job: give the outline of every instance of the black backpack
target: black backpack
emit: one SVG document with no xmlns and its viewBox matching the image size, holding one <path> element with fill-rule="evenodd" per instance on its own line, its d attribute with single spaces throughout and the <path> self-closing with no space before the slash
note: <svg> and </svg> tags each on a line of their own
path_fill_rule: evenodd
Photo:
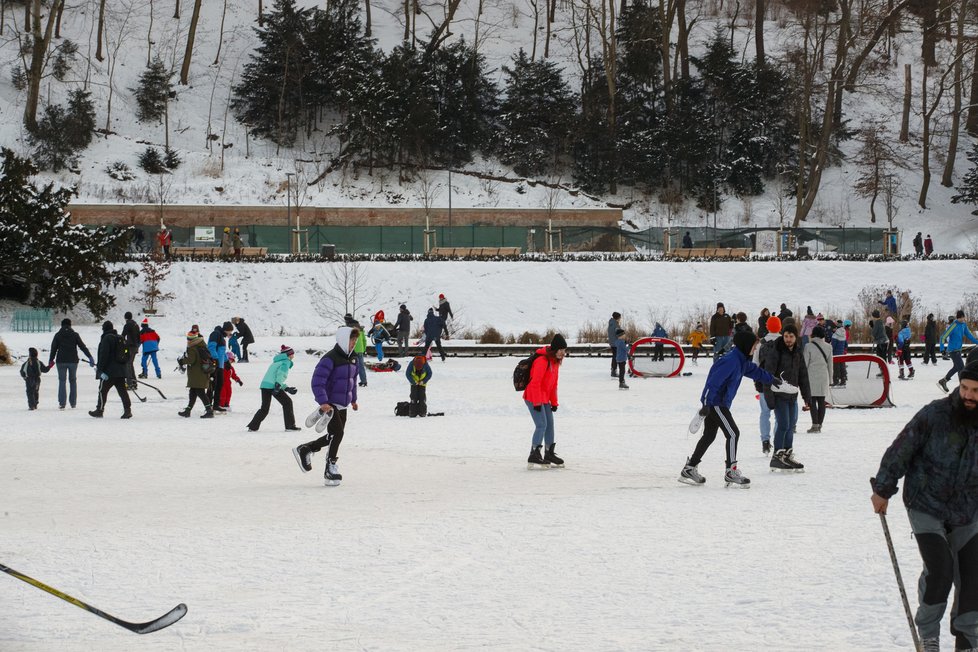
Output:
<svg viewBox="0 0 978 652">
<path fill-rule="evenodd" d="M 515 391 L 524 391 L 530 382 L 530 375 L 532 366 L 534 362 L 540 354 L 534 352 L 531 356 L 519 361 L 513 373 L 513 383 Z"/>
<path fill-rule="evenodd" d="M 396 416 L 409 416 L 410 402 L 403 401 L 397 403 L 394 411 Z"/>
<path fill-rule="evenodd" d="M 129 350 L 127 341 L 123 336 L 117 335 L 115 337 L 115 349 L 114 356 L 115 362 L 122 364 L 128 364 L 129 360 Z"/>
</svg>

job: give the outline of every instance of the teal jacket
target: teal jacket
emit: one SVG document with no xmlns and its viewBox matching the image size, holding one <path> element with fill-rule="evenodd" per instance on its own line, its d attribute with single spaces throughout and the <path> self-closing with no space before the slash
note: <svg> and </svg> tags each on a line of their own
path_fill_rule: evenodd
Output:
<svg viewBox="0 0 978 652">
<path fill-rule="evenodd" d="M 284 353 L 279 353 L 274 357 L 259 386 L 261 389 L 275 389 L 276 383 L 282 387 L 287 386 L 287 379 L 288 373 L 293 365 L 293 361 Z"/>
</svg>

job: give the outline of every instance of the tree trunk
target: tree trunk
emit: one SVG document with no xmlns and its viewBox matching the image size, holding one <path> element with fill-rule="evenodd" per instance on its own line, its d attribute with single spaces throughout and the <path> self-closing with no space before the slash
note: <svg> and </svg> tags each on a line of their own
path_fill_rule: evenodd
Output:
<svg viewBox="0 0 978 652">
<path fill-rule="evenodd" d="M 24 3 L 24 29 L 25 33 L 32 31 L 31 10 L 32 10 L 33 0 L 29 0 Z"/>
<path fill-rule="evenodd" d="M 658 5 L 661 29 L 660 54 L 662 62 L 663 88 L 667 115 L 672 115 L 674 100 L 672 86 L 672 75 L 670 65 L 672 59 L 671 54 L 671 42 L 672 12 L 670 0 L 659 0 Z"/>
<path fill-rule="evenodd" d="M 924 65 L 931 66 L 937 65 L 936 54 L 937 18 L 937 8 L 938 0 L 924 0 L 921 10 L 922 14 L 922 39 L 921 56 Z"/>
<path fill-rule="evenodd" d="M 547 0 L 548 5 L 544 53 L 544 59 L 549 58 L 550 50 L 550 45 L 552 30 L 552 25 L 555 20 L 556 4 L 556 0 Z M 481 0 L 480 1 L 480 14 L 481 12 Z"/>
<path fill-rule="evenodd" d="M 365 23 L 364 27 L 365 31 L 364 33 L 365 37 L 371 37 L 371 7 L 370 0 L 365 0 Z"/>
<path fill-rule="evenodd" d="M 154 0 L 149 0 L 149 17 L 147 31 L 147 58 L 146 65 L 148 68 L 151 64 L 152 58 L 152 47 L 153 43 L 152 39 L 152 35 L 154 16 Z"/>
<path fill-rule="evenodd" d="M 100 62 L 104 61 L 103 46 L 104 37 L 105 7 L 105 0 L 99 0 L 98 24 L 97 31 L 97 40 L 96 59 Z"/>
<path fill-rule="evenodd" d="M 31 0 L 26 4 L 32 16 L 31 25 L 31 59 L 28 71 L 28 90 L 24 116 L 24 123 L 29 132 L 37 129 L 37 120 L 36 116 L 39 102 L 41 80 L 48 49 L 52 38 L 57 8 L 65 0 L 55 0 L 58 6 L 53 6 L 49 12 L 44 34 L 41 33 L 41 0 Z"/>
<path fill-rule="evenodd" d="M 958 10 L 957 30 L 955 56 L 953 64 L 953 106 L 951 114 L 951 123 L 947 156 L 940 184 L 945 187 L 951 187 L 953 182 L 953 174 L 957 150 L 962 108 L 962 91 L 964 47 L 964 34 L 965 16 L 969 5 L 968 0 L 962 0 Z"/>
<path fill-rule="evenodd" d="M 62 16 L 64 9 L 64 4 L 63 2 L 58 5 L 57 10 L 57 14 L 55 32 L 55 38 L 61 39 L 61 28 Z M 2 10 L 2 5 L 0 5 L 0 10 Z"/>
<path fill-rule="evenodd" d="M 179 20 L 180 18 L 180 0 L 175 0 L 175 6 L 173 18 Z"/>
<path fill-rule="evenodd" d="M 530 57 L 531 62 L 535 60 L 537 44 L 537 38 L 539 22 L 539 0 L 528 0 L 531 7 L 532 7 L 534 20 L 533 34 L 532 47 Z"/>
<path fill-rule="evenodd" d="M 763 25 L 765 14 L 765 5 L 764 0 L 755 0 L 755 51 L 756 65 L 760 68 L 764 66 L 765 62 L 764 35 Z"/>
<path fill-rule="evenodd" d="M 219 31 L 219 37 L 218 46 L 214 61 L 212 65 L 217 65 L 219 62 L 219 58 L 221 53 L 223 42 L 223 37 L 224 27 L 227 5 L 227 0 L 224 0 L 223 4 L 222 13 Z M 367 35 L 369 37 L 369 29 Z"/>
<path fill-rule="evenodd" d="M 462 0 L 448 0 L 447 12 L 444 20 L 434 31 L 425 49 L 424 58 L 430 57 L 433 53 L 449 35 L 450 24 Z M 533 38 L 536 39 L 536 33 Z M 417 0 L 415 1 L 417 7 Z"/>
<path fill-rule="evenodd" d="M 966 122 L 966 130 L 970 136 L 978 136 L 978 46 L 974 50 L 974 59 L 971 77 L 971 85 L 969 99 L 968 114 Z"/>
<path fill-rule="evenodd" d="M 908 142 L 909 138 L 909 123 L 912 95 L 912 88 L 911 65 L 906 63 L 904 67 L 905 75 L 905 85 L 901 126 L 899 137 L 899 142 Z"/>
<path fill-rule="evenodd" d="M 681 79 L 688 81 L 690 78 L 689 36 L 690 28 L 686 19 L 686 0 L 677 0 L 677 10 L 676 14 L 677 18 L 678 36 L 677 48 L 679 59 Z M 760 2 L 763 0 L 756 0 Z"/>
<path fill-rule="evenodd" d="M 188 34 L 187 41 L 180 77 L 180 82 L 183 86 L 188 84 L 189 71 L 191 63 L 196 30 L 199 18 L 202 0 L 195 0 Z"/>
<path fill-rule="evenodd" d="M 926 201 L 931 175 L 929 161 L 930 139 L 930 121 L 931 113 L 927 111 L 927 90 L 928 70 L 928 66 L 922 66 L 922 73 L 922 176 L 922 183 L 918 198 L 918 205 L 922 208 L 926 208 Z"/>
<path fill-rule="evenodd" d="M 412 16 L 411 13 L 411 0 L 404 0 L 403 4 L 404 10 L 404 27 L 403 42 L 407 43 L 409 41 L 411 33 L 410 28 Z"/>
<path fill-rule="evenodd" d="M 259 27 L 263 27 L 263 0 L 258 0 L 258 23 Z"/>
</svg>

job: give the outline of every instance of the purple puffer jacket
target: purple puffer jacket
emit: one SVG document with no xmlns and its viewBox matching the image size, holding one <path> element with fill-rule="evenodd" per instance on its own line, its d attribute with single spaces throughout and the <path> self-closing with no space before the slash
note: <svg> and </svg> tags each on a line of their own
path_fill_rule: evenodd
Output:
<svg viewBox="0 0 978 652">
<path fill-rule="evenodd" d="M 328 403 L 340 407 L 344 407 L 357 402 L 357 363 L 344 348 L 349 344 L 350 328 L 344 326 L 337 335 L 338 344 L 320 359 L 312 375 L 311 386 L 316 402 L 321 405 Z"/>
</svg>

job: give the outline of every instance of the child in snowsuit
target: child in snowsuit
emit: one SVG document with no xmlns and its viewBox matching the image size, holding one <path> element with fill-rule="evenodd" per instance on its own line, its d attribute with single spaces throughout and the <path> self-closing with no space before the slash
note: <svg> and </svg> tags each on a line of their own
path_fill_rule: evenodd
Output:
<svg viewBox="0 0 978 652">
<path fill-rule="evenodd" d="M 335 346 L 321 358 L 313 373 L 311 387 L 321 414 L 332 414 L 324 436 L 293 448 L 293 452 L 303 472 L 312 471 L 312 455 L 328 446 L 327 462 L 324 474 L 326 486 L 337 486 L 343 479 L 337 468 L 338 450 L 344 437 L 349 407 L 354 411 L 358 410 L 357 395 L 357 366 L 354 347 L 360 335 L 360 329 L 346 326 L 338 328 Z"/>
<path fill-rule="evenodd" d="M 243 386 L 243 381 L 238 376 L 232 364 L 236 361 L 236 357 L 234 353 L 228 353 L 226 364 L 223 371 L 224 377 L 224 382 L 222 386 L 219 401 L 219 406 L 228 410 L 232 392 L 231 380 L 237 382 L 239 386 Z"/>
<path fill-rule="evenodd" d="M 660 323 L 656 322 L 651 335 L 656 338 L 668 338 L 668 333 Z M 662 342 L 656 342 L 654 348 L 653 361 L 657 360 L 661 361 L 664 360 L 664 346 Z"/>
<path fill-rule="evenodd" d="M 697 323 L 695 329 L 688 334 L 687 339 L 692 348 L 693 358 L 693 364 L 697 364 L 697 359 L 702 349 L 703 342 L 707 340 L 708 336 L 703 329 L 702 324 Z"/>
<path fill-rule="evenodd" d="M 410 385 L 410 398 L 409 417 L 427 417 L 426 386 L 432 377 L 433 372 L 425 356 L 416 356 L 411 364 L 407 366 L 406 376 Z"/>
<path fill-rule="evenodd" d="M 140 334 L 140 338 L 142 350 L 141 367 L 141 373 L 138 378 L 148 378 L 148 368 L 147 363 L 151 358 L 157 379 L 161 378 L 161 372 L 157 357 L 159 346 L 160 338 L 157 332 L 150 327 L 147 319 L 144 319 L 141 325 Z"/>
<path fill-rule="evenodd" d="M 287 386 L 288 371 L 293 367 L 294 350 L 286 345 L 282 345 L 279 353 L 274 358 L 260 384 L 262 402 L 260 407 L 247 426 L 248 430 L 254 432 L 258 430 L 263 420 L 268 414 L 273 396 L 282 406 L 286 431 L 300 430 L 295 421 L 293 406 L 288 394 L 295 394 L 297 390 L 293 387 Z"/>
<path fill-rule="evenodd" d="M 390 334 L 384 326 L 382 321 L 376 321 L 373 326 L 370 333 L 370 337 L 375 347 L 376 354 L 378 361 L 383 361 L 383 346 L 386 341 L 390 339 Z"/>
<path fill-rule="evenodd" d="M 619 389 L 627 389 L 629 388 L 624 379 L 625 369 L 630 349 L 629 345 L 625 340 L 625 330 L 620 328 L 616 330 L 615 353 L 615 358 L 618 371 Z"/>
<path fill-rule="evenodd" d="M 911 348 L 912 334 L 907 321 L 902 321 L 900 330 L 897 335 L 899 378 L 904 380 L 904 366 L 908 367 L 909 373 L 908 379 L 914 378 L 914 370 L 911 357 Z"/>
<path fill-rule="evenodd" d="M 26 391 L 29 410 L 36 410 L 39 402 L 39 397 L 40 375 L 49 371 L 50 367 L 46 365 L 41 364 L 38 358 L 38 352 L 36 348 L 31 347 L 29 350 L 29 358 L 22 366 L 20 370 L 20 375 L 24 379 L 26 386 Z"/>
</svg>

